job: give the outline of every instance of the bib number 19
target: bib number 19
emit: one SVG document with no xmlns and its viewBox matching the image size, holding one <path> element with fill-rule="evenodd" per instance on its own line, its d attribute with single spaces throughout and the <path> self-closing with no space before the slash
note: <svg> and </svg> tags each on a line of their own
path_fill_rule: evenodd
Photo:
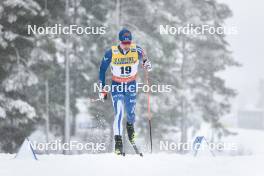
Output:
<svg viewBox="0 0 264 176">
<path fill-rule="evenodd" d="M 121 74 L 130 74 L 131 72 L 131 66 L 122 66 L 124 67 L 120 67 L 121 71 Z"/>
</svg>

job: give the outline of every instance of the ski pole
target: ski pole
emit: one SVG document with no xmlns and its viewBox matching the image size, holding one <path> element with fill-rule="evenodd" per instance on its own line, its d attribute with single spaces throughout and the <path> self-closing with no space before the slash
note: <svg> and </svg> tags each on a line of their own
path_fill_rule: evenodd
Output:
<svg viewBox="0 0 264 176">
<path fill-rule="evenodd" d="M 148 106 L 148 117 L 149 127 L 150 141 L 150 148 L 151 146 L 150 150 L 151 149 L 150 153 L 152 153 L 152 130 L 151 119 L 150 104 L 150 96 L 149 92 L 147 92 Z M 149 88 L 149 81 L 148 72 L 149 71 L 145 70 L 146 82 Z"/>
<path fill-rule="evenodd" d="M 152 133 L 151 124 L 151 120 L 149 118 L 149 127 L 150 137 L 150 141 L 151 149 L 150 153 L 152 153 Z"/>
</svg>

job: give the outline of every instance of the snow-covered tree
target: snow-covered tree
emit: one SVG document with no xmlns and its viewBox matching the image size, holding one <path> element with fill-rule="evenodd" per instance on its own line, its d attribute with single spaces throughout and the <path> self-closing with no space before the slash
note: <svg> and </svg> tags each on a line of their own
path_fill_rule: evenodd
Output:
<svg viewBox="0 0 264 176">
<path fill-rule="evenodd" d="M 32 59 L 30 56 L 30 52 L 34 46 L 34 37 L 27 35 L 27 25 L 31 24 L 35 19 L 38 23 L 42 21 L 41 8 L 37 2 L 33 0 L 4 0 L 0 2 L 0 60 L 1 63 L 0 68 L 0 113 L 0 126 L 1 134 L 0 139 L 1 143 L 0 150 L 12 152 L 17 148 L 17 144 L 21 143 L 25 137 L 31 132 L 33 124 L 35 120 L 36 114 L 35 108 L 31 105 L 25 95 L 25 89 L 38 83 L 38 78 L 31 69 L 32 63 Z"/>
</svg>

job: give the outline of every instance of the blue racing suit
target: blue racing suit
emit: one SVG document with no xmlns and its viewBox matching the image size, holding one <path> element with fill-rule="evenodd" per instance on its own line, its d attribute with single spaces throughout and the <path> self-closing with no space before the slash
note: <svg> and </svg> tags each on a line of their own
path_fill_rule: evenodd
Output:
<svg viewBox="0 0 264 176">
<path fill-rule="evenodd" d="M 122 135 L 122 122 L 124 115 L 124 110 L 127 114 L 127 122 L 131 124 L 135 124 L 135 118 L 136 96 L 136 77 L 138 69 L 139 63 L 142 64 L 143 56 L 144 56 L 143 51 L 139 46 L 132 44 L 129 51 L 126 52 L 122 50 L 120 46 L 114 46 L 109 50 L 107 50 L 101 62 L 99 74 L 99 80 L 104 88 L 105 84 L 105 74 L 110 64 L 113 76 L 112 77 L 111 91 L 113 107 L 114 107 L 114 114 L 115 114 L 113 126 L 114 131 L 114 135 Z"/>
</svg>

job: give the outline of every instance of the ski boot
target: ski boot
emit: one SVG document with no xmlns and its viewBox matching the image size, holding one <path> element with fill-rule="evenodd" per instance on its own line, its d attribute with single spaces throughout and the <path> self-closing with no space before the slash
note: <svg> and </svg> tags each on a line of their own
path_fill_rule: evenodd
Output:
<svg viewBox="0 0 264 176">
<path fill-rule="evenodd" d="M 136 145 L 135 140 L 135 134 L 134 125 L 127 122 L 126 126 L 127 130 L 128 137 L 130 142 L 132 146 L 135 151 L 135 153 L 141 156 L 142 158 L 143 156 L 143 154 L 141 153 Z"/>
<path fill-rule="evenodd" d="M 129 140 L 132 145 L 135 144 L 135 134 L 134 125 L 127 122 L 126 127 L 127 128 L 127 132 Z"/>
<path fill-rule="evenodd" d="M 123 151 L 122 136 L 120 135 L 115 135 L 114 139 L 115 137 L 115 153 L 118 155 L 124 155 Z"/>
</svg>

